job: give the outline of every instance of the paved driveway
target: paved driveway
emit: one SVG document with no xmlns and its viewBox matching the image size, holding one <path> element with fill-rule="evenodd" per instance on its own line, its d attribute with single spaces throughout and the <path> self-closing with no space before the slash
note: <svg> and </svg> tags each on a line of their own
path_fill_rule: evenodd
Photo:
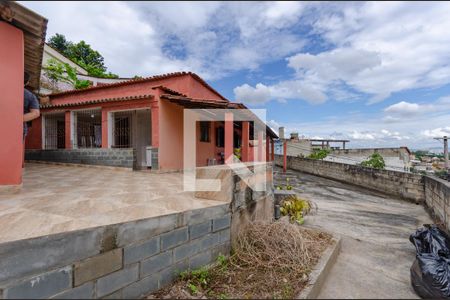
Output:
<svg viewBox="0 0 450 300">
<path fill-rule="evenodd" d="M 409 235 L 424 223 L 430 223 L 431 219 L 422 206 L 357 187 L 310 175 L 294 172 L 298 175 L 299 183 L 298 192 L 300 196 L 314 201 L 318 207 L 317 215 L 307 217 L 305 224 L 312 227 L 317 227 L 338 234 L 342 237 L 342 245 L 340 254 L 326 281 L 318 298 L 418 298 L 410 285 L 410 267 L 414 260 L 415 252 L 413 245 L 408 240 Z"/>
</svg>

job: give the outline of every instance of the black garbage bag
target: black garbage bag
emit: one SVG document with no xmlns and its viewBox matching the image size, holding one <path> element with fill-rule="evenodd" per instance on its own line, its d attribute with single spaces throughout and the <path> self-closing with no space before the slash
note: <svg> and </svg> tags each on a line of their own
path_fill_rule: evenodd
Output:
<svg viewBox="0 0 450 300">
<path fill-rule="evenodd" d="M 425 227 L 419 229 L 413 234 L 411 234 L 409 239 L 414 245 L 416 249 L 416 259 L 411 267 L 411 282 L 414 289 L 419 296 L 423 298 L 450 298 L 450 237 L 435 225 L 425 225 Z"/>
</svg>

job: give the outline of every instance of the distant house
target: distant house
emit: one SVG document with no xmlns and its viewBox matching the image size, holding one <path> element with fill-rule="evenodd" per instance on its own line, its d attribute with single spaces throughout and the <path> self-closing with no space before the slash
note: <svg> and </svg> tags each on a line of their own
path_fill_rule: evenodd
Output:
<svg viewBox="0 0 450 300">
<path fill-rule="evenodd" d="M 125 156 L 132 152 L 134 169 L 149 167 L 160 170 L 183 170 L 183 108 L 212 109 L 235 109 L 246 108 L 243 104 L 230 102 L 196 74 L 188 72 L 174 73 L 92 87 L 82 90 L 71 90 L 50 95 L 50 103 L 41 104 L 41 117 L 33 121 L 32 129 L 26 141 L 27 160 L 45 160 L 75 163 L 99 164 L 131 167 Z M 196 154 L 197 166 L 223 163 L 225 153 L 230 149 L 240 148 L 242 161 L 264 161 L 273 159 L 274 140 L 277 136 L 267 126 L 236 120 L 228 125 L 221 121 L 206 121 L 196 123 Z M 262 132 L 266 132 L 266 139 L 262 141 Z M 226 140 L 225 136 L 229 136 L 231 131 L 232 140 Z M 263 128 L 257 132 L 256 128 Z"/>
<path fill-rule="evenodd" d="M 102 78 L 91 76 L 89 76 L 88 71 L 71 60 L 47 44 L 44 44 L 44 49 L 42 61 L 42 65 L 40 85 L 39 94 L 44 95 L 48 95 L 53 93 L 66 91 L 75 89 L 73 85 L 69 83 L 60 81 L 56 82 L 52 82 L 46 75 L 45 67 L 52 58 L 60 63 L 66 63 L 76 70 L 77 74 L 77 78 L 81 80 L 89 80 L 92 86 L 95 86 L 103 84 L 107 84 L 131 80 L 131 78 Z"/>
</svg>

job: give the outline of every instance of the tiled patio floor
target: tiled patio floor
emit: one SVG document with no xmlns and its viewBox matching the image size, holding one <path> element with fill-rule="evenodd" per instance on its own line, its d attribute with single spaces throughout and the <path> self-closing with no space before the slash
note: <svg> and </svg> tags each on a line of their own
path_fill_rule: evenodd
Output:
<svg viewBox="0 0 450 300">
<path fill-rule="evenodd" d="M 103 225 L 118 223 L 223 204 L 224 202 L 194 198 L 192 193 L 182 191 L 182 174 L 178 173 L 157 174 L 104 169 L 28 163 L 25 169 L 22 188 L 18 193 L 0 194 L 0 242 L 4 242 Z"/>
</svg>

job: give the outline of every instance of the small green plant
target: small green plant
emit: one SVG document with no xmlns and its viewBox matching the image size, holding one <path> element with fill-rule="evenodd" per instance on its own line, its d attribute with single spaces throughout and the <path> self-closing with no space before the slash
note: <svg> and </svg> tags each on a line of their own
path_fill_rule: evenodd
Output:
<svg viewBox="0 0 450 300">
<path fill-rule="evenodd" d="M 241 148 L 234 148 L 234 156 L 238 159 L 240 160 L 241 158 Z"/>
<path fill-rule="evenodd" d="M 57 82 L 63 82 L 68 83 L 73 85 L 75 89 L 81 89 L 86 88 L 90 86 L 90 81 L 86 80 L 78 80 L 76 70 L 67 63 L 61 63 L 55 59 L 49 59 L 47 63 L 43 68 L 44 69 L 44 73 L 51 82 L 55 87 Z"/>
<path fill-rule="evenodd" d="M 226 256 L 222 254 L 218 254 L 220 255 L 217 258 L 217 262 L 218 266 L 222 269 L 220 270 L 226 270 L 228 266 L 228 260 Z"/>
<path fill-rule="evenodd" d="M 324 159 L 330 152 L 330 150 L 326 149 L 314 149 L 312 153 L 308 156 L 308 158 L 313 159 Z"/>
<path fill-rule="evenodd" d="M 210 274 L 207 268 L 203 267 L 198 269 L 190 271 L 185 271 L 181 273 L 180 272 L 180 277 L 183 281 L 187 281 L 187 287 L 191 293 L 191 294 L 196 295 L 199 291 L 201 289 L 206 289 L 208 286 L 210 279 Z"/>
<path fill-rule="evenodd" d="M 199 290 L 197 286 L 191 283 L 188 283 L 187 286 L 189 289 L 192 295 L 196 295 L 197 294 Z"/>
<path fill-rule="evenodd" d="M 311 209 L 311 205 L 309 201 L 300 198 L 296 196 L 290 196 L 285 199 L 280 210 L 281 214 L 284 216 L 289 216 L 290 222 L 295 222 L 301 225 L 304 223 L 304 216 L 309 213 Z"/>
<path fill-rule="evenodd" d="M 286 178 L 286 190 L 292 190 L 292 187 L 289 183 L 290 179 L 289 181 L 289 178 Z"/>
<path fill-rule="evenodd" d="M 368 167 L 376 169 L 384 169 L 385 167 L 385 162 L 383 157 L 378 153 L 373 153 L 368 160 L 363 161 L 361 162 L 361 166 Z"/>
</svg>

